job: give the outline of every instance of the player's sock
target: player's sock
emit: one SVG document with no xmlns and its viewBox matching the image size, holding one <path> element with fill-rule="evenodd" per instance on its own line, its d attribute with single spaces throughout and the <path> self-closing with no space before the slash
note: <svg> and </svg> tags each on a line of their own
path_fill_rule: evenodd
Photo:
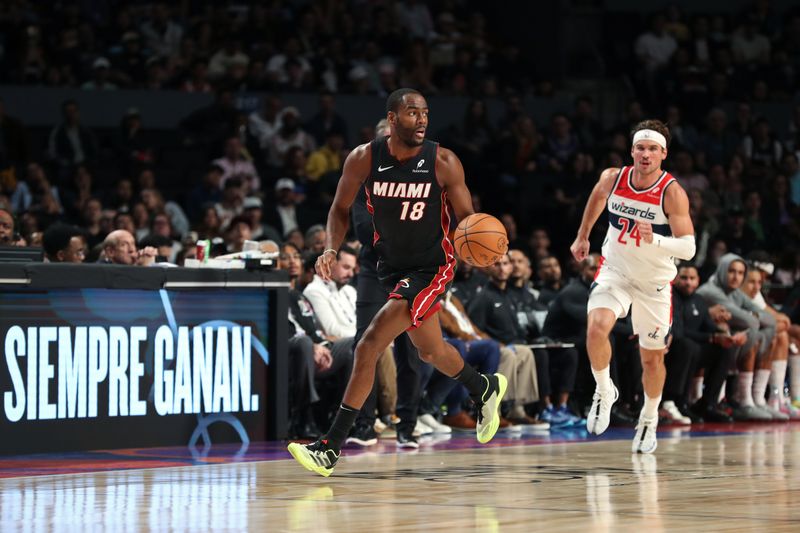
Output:
<svg viewBox="0 0 800 533">
<path fill-rule="evenodd" d="M 789 355 L 790 381 L 790 393 L 793 400 L 800 399 L 800 355 Z"/>
<path fill-rule="evenodd" d="M 478 372 L 470 365 L 465 363 L 463 369 L 452 378 L 465 386 L 473 399 L 482 397 L 484 393 L 489 385 L 489 382 Z"/>
<path fill-rule="evenodd" d="M 771 371 L 767 369 L 759 369 L 755 371 L 752 389 L 753 400 L 756 406 L 766 406 L 766 388 L 770 378 Z"/>
<path fill-rule="evenodd" d="M 745 372 L 739 371 L 736 389 L 737 400 L 741 407 L 750 407 L 754 406 L 752 395 L 752 388 L 754 376 L 752 372 Z"/>
<path fill-rule="evenodd" d="M 327 445 L 337 453 L 339 453 L 341 446 L 354 424 L 358 414 L 359 410 L 342 403 L 327 434 L 322 440 L 327 440 Z"/>
<path fill-rule="evenodd" d="M 648 419 L 657 418 L 658 414 L 658 409 L 661 402 L 662 394 L 655 398 L 650 398 L 646 393 L 644 396 L 644 404 L 640 416 Z"/>
<path fill-rule="evenodd" d="M 776 360 L 772 362 L 772 369 L 770 377 L 770 393 L 776 395 L 776 397 L 770 399 L 777 402 L 778 406 L 783 405 L 784 393 L 784 388 L 787 366 L 787 360 Z"/>
<path fill-rule="evenodd" d="M 596 370 L 592 367 L 592 373 L 595 379 L 597 386 L 597 390 L 603 393 L 609 393 L 613 391 L 613 383 L 610 377 L 610 365 L 605 368 L 601 370 Z"/>
</svg>

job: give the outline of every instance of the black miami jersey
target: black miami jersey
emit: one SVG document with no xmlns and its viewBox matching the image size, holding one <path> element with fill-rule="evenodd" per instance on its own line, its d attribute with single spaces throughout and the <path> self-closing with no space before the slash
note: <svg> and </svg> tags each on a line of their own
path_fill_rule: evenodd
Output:
<svg viewBox="0 0 800 533">
<path fill-rule="evenodd" d="M 379 258 L 379 271 L 401 271 L 442 267 L 454 263 L 454 250 L 448 236 L 451 218 L 446 192 L 438 183 L 435 171 L 438 143 L 425 140 L 419 154 L 401 163 L 390 154 L 385 137 L 371 141 L 371 171 L 364 185 L 368 210 L 372 216 L 374 230 L 373 243 Z"/>
</svg>

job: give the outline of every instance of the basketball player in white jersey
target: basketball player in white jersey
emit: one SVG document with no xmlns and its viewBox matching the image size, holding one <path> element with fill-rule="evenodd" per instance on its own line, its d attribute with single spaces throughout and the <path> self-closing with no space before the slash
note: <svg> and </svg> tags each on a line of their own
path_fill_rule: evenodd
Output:
<svg viewBox="0 0 800 533">
<path fill-rule="evenodd" d="M 609 334 L 617 319 L 626 316 L 631 309 L 634 333 L 638 335 L 643 369 L 644 405 L 640 415 L 632 448 L 632 452 L 649 453 L 655 452 L 658 411 L 666 373 L 663 359 L 671 327 L 671 282 L 676 274 L 675 259 L 690 260 L 695 254 L 694 232 L 686 191 L 661 166 L 666 157 L 670 134 L 666 126 L 658 120 L 646 120 L 633 129 L 632 155 L 634 164 L 630 167 L 610 168 L 603 171 L 588 200 L 577 236 L 570 250 L 578 262 L 589 254 L 589 233 L 604 209 L 608 209 L 609 227 L 602 249 L 601 265 L 591 289 L 588 304 L 587 349 L 597 386 L 587 421 L 589 433 L 602 434 L 609 425 L 611 406 L 620 396 L 609 375 L 611 349 Z"/>
</svg>

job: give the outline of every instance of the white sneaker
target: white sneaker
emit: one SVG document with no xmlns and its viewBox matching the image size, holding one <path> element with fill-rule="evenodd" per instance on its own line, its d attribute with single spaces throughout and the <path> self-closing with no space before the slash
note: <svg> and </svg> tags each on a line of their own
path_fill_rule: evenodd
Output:
<svg viewBox="0 0 800 533">
<path fill-rule="evenodd" d="M 433 433 L 442 434 L 448 434 L 452 433 L 452 428 L 449 426 L 440 423 L 435 417 L 430 414 L 424 414 L 417 419 L 433 430 Z"/>
<path fill-rule="evenodd" d="M 766 404 L 758 407 L 769 412 L 772 417 L 774 421 L 786 421 L 790 420 L 790 416 L 787 414 L 782 412 L 778 409 L 773 408 L 770 404 Z"/>
<path fill-rule="evenodd" d="M 429 435 L 434 433 L 434 430 L 426 424 L 424 423 L 418 418 L 415 427 L 413 431 L 413 435 L 417 437 L 425 435 Z"/>
<path fill-rule="evenodd" d="M 662 408 L 666 411 L 675 422 L 686 425 L 691 425 L 691 419 L 683 414 L 674 403 L 673 401 L 664 401 L 662 404 Z"/>
<path fill-rule="evenodd" d="M 658 421 L 658 416 L 648 419 L 641 416 L 640 417 L 636 427 L 636 433 L 632 445 L 632 453 L 643 453 L 647 454 L 652 453 L 656 450 L 657 446 L 656 433 Z"/>
<path fill-rule="evenodd" d="M 595 391 L 592 404 L 586 422 L 587 431 L 598 435 L 602 434 L 608 427 L 610 420 L 610 412 L 613 405 L 619 397 L 619 392 L 616 386 L 613 386 L 613 392 L 604 394 L 597 389 Z"/>
</svg>

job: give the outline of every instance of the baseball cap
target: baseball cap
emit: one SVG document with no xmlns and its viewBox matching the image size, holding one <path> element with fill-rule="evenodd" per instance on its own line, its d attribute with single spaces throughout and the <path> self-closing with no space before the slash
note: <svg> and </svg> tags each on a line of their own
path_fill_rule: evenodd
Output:
<svg viewBox="0 0 800 533">
<path fill-rule="evenodd" d="M 275 187 L 275 191 L 279 191 L 283 189 L 288 189 L 295 190 L 295 183 L 292 179 L 288 178 L 281 178 L 276 182 Z"/>
<path fill-rule="evenodd" d="M 262 208 L 262 202 L 260 198 L 252 196 L 245 198 L 242 205 L 243 209 Z"/>
</svg>

